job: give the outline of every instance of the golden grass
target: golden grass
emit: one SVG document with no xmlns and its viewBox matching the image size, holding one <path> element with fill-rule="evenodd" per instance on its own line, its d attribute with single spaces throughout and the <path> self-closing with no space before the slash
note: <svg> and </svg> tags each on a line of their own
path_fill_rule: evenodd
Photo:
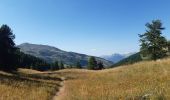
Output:
<svg viewBox="0 0 170 100">
<path fill-rule="evenodd" d="M 61 81 L 59 77 L 60 76 L 55 75 L 55 77 L 49 75 L 49 73 L 44 73 L 36 71 L 28 70 L 24 69 L 20 69 L 18 73 L 16 74 L 11 74 L 3 72 L 0 72 L 0 100 L 47 100 L 52 99 L 52 98 L 58 90 L 60 81 Z"/>
<path fill-rule="evenodd" d="M 64 83 L 64 90 L 61 96 L 60 95 L 60 100 L 170 100 L 170 59 L 167 59 L 155 62 L 154 61 L 148 62 L 141 62 L 136 64 L 109 69 L 104 70 L 100 71 L 94 71 L 74 69 L 69 69 L 53 72 L 42 72 L 31 70 L 23 69 L 19 69 L 18 74 L 16 75 L 3 72 L 0 72 L 0 100 L 48 100 L 52 99 L 55 94 L 58 90 L 60 86 L 61 81 L 61 77 L 65 77 L 67 79 Z"/>
<path fill-rule="evenodd" d="M 66 81 L 65 86 L 65 92 L 63 98 L 63 100 L 142 100 L 140 99 L 145 100 L 145 99 L 150 100 L 170 100 L 170 59 L 166 60 L 164 60 L 156 62 L 152 61 L 153 62 L 143 62 L 136 64 L 125 66 L 120 67 L 111 69 L 107 69 L 102 71 L 77 71 L 71 70 L 72 71 L 67 71 L 64 73 L 70 76 L 68 77 L 73 77 L 73 79 L 71 80 Z"/>
</svg>

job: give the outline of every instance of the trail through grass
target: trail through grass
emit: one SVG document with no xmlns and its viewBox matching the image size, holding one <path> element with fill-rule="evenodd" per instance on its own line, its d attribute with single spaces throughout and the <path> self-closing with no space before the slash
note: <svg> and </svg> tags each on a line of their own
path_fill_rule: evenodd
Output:
<svg viewBox="0 0 170 100">
<path fill-rule="evenodd" d="M 131 65 L 118 67 L 116 68 L 99 71 L 80 70 L 76 69 L 69 69 L 53 72 L 41 72 L 30 70 L 23 69 L 19 71 L 16 75 L 3 72 L 0 72 L 0 100 L 58 100 L 170 100 L 170 59 L 167 59 L 155 62 L 154 61 L 148 62 L 143 62 Z M 63 76 L 65 78 L 64 82 L 64 86 L 61 85 L 62 79 Z M 61 87 L 64 87 L 64 90 L 60 90 Z M 55 98 L 56 93 L 57 97 Z"/>
<path fill-rule="evenodd" d="M 62 72 L 65 73 L 66 77 L 70 77 L 71 80 L 66 81 L 65 86 L 65 92 L 62 99 L 60 100 L 170 100 L 170 59 L 166 60 L 162 60 L 157 62 L 151 61 L 153 62 L 143 62 L 136 64 L 125 66 L 120 67 L 111 69 L 107 69 L 102 71 L 94 71 L 70 70 L 66 70 Z"/>
<path fill-rule="evenodd" d="M 51 76 L 49 73 L 33 72 L 31 74 L 26 72 L 31 70 L 28 70 L 23 72 L 22 71 L 15 75 L 14 74 L 2 73 L 1 71 L 0 76 L 0 100 L 48 100 L 52 99 L 52 98 L 58 90 L 60 81 L 61 81 L 60 76 L 54 75 L 56 76 Z"/>
</svg>

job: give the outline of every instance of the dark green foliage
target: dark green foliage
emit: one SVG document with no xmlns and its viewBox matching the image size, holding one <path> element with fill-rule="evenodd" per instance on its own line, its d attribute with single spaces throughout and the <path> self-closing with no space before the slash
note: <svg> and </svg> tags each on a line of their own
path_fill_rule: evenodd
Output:
<svg viewBox="0 0 170 100">
<path fill-rule="evenodd" d="M 54 64 L 51 65 L 51 70 L 59 70 L 59 65 L 58 61 L 55 61 Z"/>
<path fill-rule="evenodd" d="M 41 71 L 48 70 L 50 65 L 43 60 L 39 58 L 26 54 L 25 54 L 21 52 L 20 51 L 15 45 L 14 41 L 13 40 L 15 39 L 15 35 L 13 34 L 11 28 L 6 25 L 2 25 L 0 28 L 0 68 L 1 70 L 10 71 L 16 70 L 18 67 L 21 68 L 29 68 L 37 70 L 43 70 Z"/>
<path fill-rule="evenodd" d="M 88 67 L 86 67 L 90 70 L 100 70 L 104 69 L 104 66 L 102 62 L 101 61 L 97 62 L 98 61 L 94 58 L 96 57 L 91 56 L 93 57 L 90 57 L 88 63 Z"/>
<path fill-rule="evenodd" d="M 170 54 L 170 41 L 166 42 L 169 44 L 167 44 L 168 46 L 168 51 Z"/>
<path fill-rule="evenodd" d="M 167 52 L 166 47 L 167 49 L 167 42 L 166 38 L 162 36 L 162 30 L 164 30 L 164 26 L 163 28 L 162 24 L 160 20 L 153 20 L 152 23 L 147 23 L 146 26 L 147 28 L 146 33 L 142 34 L 139 35 L 141 44 L 139 45 L 141 46 L 140 51 L 142 58 L 146 59 L 150 59 L 155 60 L 165 57 Z"/>
<path fill-rule="evenodd" d="M 43 60 L 39 58 L 26 54 L 22 53 L 24 52 L 17 51 L 16 53 L 18 57 L 18 59 L 17 63 L 18 61 L 17 66 L 20 68 L 25 68 L 37 70 L 43 71 L 51 69 L 50 68 L 50 64 Z"/>
<path fill-rule="evenodd" d="M 27 54 L 30 54 L 34 56 L 39 57 L 45 60 L 50 63 L 54 63 L 56 60 L 59 61 L 63 61 L 65 65 L 74 65 L 74 68 L 77 61 L 80 61 L 81 66 L 87 66 L 88 64 L 88 60 L 89 56 L 87 55 L 71 52 L 67 52 L 51 46 L 45 45 L 40 45 L 27 43 L 23 43 L 25 44 L 22 44 L 18 46 L 21 50 L 23 52 Z M 103 61 L 104 65 L 109 66 L 113 64 L 112 62 L 106 60 L 101 58 L 95 57 L 97 61 L 98 60 Z"/>
<path fill-rule="evenodd" d="M 97 70 L 101 70 L 104 69 L 104 66 L 102 62 L 99 62 L 97 68 Z"/>
<path fill-rule="evenodd" d="M 116 63 L 112 66 L 110 67 L 115 67 L 123 65 L 132 64 L 137 62 L 142 61 L 142 59 L 140 55 L 140 53 L 135 53 L 137 54 L 134 54 L 122 60 L 117 63 Z"/>
<path fill-rule="evenodd" d="M 61 61 L 60 60 L 59 69 L 64 69 L 64 63 Z"/>
<path fill-rule="evenodd" d="M 9 71 L 16 70 L 16 63 L 17 57 L 15 53 L 17 49 L 13 40 L 15 39 L 15 36 L 9 26 L 5 25 L 2 25 L 0 28 L 0 69 L 2 70 Z"/>
<path fill-rule="evenodd" d="M 76 68 L 81 69 L 82 67 L 79 61 L 77 61 L 76 66 L 75 64 Z"/>
<path fill-rule="evenodd" d="M 94 58 L 93 56 L 89 58 L 88 65 L 88 69 L 93 70 L 97 67 L 97 62 L 95 58 L 95 56 Z"/>
</svg>

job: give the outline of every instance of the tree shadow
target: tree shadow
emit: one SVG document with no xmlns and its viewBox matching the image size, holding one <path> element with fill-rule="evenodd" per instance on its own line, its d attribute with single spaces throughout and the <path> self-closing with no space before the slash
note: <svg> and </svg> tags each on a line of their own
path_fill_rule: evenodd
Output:
<svg viewBox="0 0 170 100">
<path fill-rule="evenodd" d="M 33 83 L 38 85 L 39 84 L 45 84 L 49 86 L 52 85 L 60 86 L 61 85 L 57 84 L 57 81 L 63 81 L 59 78 L 54 78 L 46 76 L 32 75 L 20 76 L 22 75 L 17 74 L 9 75 L 5 75 L 0 73 L 0 83 L 2 84 L 11 85 L 15 85 L 11 83 L 16 82 L 27 82 L 28 84 L 26 85 L 32 85 L 28 83 Z M 52 80 L 53 81 L 48 81 L 48 80 Z"/>
</svg>

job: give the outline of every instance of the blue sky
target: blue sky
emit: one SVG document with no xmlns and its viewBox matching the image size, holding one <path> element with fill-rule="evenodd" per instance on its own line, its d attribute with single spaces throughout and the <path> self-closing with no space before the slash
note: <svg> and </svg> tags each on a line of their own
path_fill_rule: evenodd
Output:
<svg viewBox="0 0 170 100">
<path fill-rule="evenodd" d="M 26 42 L 37 44 L 45 44 L 54 46 L 67 51 L 71 51 L 81 53 L 98 56 L 103 55 L 107 55 L 115 53 L 123 53 L 134 52 L 139 50 L 139 41 L 138 34 L 145 32 L 145 24 L 155 19 L 161 19 L 164 24 L 166 28 L 163 35 L 170 39 L 170 0 L 0 0 L 0 25 L 4 24 L 8 24 L 12 28 L 13 32 L 16 36 L 15 40 L 16 44 L 20 44 Z"/>
</svg>

